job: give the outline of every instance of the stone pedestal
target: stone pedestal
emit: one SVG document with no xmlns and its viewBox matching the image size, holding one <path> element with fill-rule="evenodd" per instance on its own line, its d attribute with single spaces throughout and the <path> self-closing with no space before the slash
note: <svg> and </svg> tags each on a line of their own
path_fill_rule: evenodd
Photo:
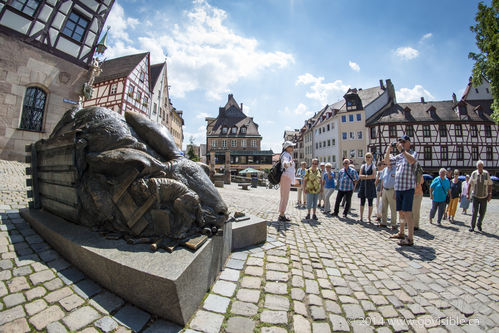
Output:
<svg viewBox="0 0 499 333">
<path fill-rule="evenodd" d="M 236 221 L 232 222 L 232 251 L 244 248 L 250 246 L 260 244 L 265 242 L 267 237 L 267 222 L 262 219 L 252 215 L 247 215 L 241 219 L 249 217 L 249 220 L 245 220 L 238 222 Z"/>
<path fill-rule="evenodd" d="M 130 245 L 123 240 L 108 240 L 84 227 L 68 222 L 47 212 L 35 209 L 23 209 L 20 214 L 34 229 L 64 257 L 96 282 L 134 304 L 143 309 L 175 323 L 185 325 L 196 310 L 226 261 L 231 249 L 231 223 L 226 223 L 223 234 L 210 238 L 195 252 L 179 247 L 171 253 L 163 251 L 151 252 L 148 244 Z"/>
<path fill-rule="evenodd" d="M 226 151 L 225 154 L 225 176 L 224 183 L 230 185 L 231 183 L 231 176 L 230 169 L 231 165 L 230 160 L 230 151 Z"/>
</svg>

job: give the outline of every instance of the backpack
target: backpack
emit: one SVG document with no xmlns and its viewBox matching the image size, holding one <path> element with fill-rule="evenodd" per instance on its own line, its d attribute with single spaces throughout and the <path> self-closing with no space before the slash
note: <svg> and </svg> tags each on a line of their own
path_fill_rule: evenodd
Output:
<svg viewBox="0 0 499 333">
<path fill-rule="evenodd" d="M 279 184 L 283 171 L 282 172 L 281 157 L 278 162 L 272 166 L 267 178 L 270 183 L 270 184 L 275 185 Z"/>
<path fill-rule="evenodd" d="M 419 162 L 416 162 L 413 170 L 415 178 L 416 184 L 419 184 L 419 182 L 424 172 L 424 171 Z"/>
</svg>

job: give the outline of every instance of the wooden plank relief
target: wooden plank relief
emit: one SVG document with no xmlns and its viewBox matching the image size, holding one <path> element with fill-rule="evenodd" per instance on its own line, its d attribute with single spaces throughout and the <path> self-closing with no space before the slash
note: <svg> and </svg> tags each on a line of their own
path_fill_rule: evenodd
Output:
<svg viewBox="0 0 499 333">
<path fill-rule="evenodd" d="M 53 200 L 42 195 L 40 196 L 41 206 L 45 209 L 72 222 L 78 223 L 78 216 L 79 216 L 78 212 L 79 212 L 78 208 Z"/>
<path fill-rule="evenodd" d="M 70 206 L 77 207 L 78 203 L 78 196 L 77 189 L 73 187 L 64 186 L 39 182 L 39 186 L 40 194 L 47 198 L 63 203 Z"/>
<path fill-rule="evenodd" d="M 55 172 L 39 171 L 38 174 L 38 178 L 45 183 L 55 184 L 60 185 L 74 187 L 77 185 L 77 175 L 76 171 L 59 171 Z"/>
</svg>

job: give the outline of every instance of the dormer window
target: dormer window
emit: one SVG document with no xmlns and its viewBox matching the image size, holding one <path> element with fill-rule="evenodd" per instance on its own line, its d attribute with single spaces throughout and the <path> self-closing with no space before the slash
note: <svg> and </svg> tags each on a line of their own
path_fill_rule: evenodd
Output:
<svg viewBox="0 0 499 333">
<path fill-rule="evenodd" d="M 232 134 L 237 134 L 237 128 L 235 125 L 233 128 L 232 126 L 231 133 Z"/>
<path fill-rule="evenodd" d="M 145 72 L 142 71 L 140 74 L 139 79 L 140 82 L 144 82 L 145 78 Z"/>
<path fill-rule="evenodd" d="M 240 130 L 241 134 L 246 134 L 247 129 L 245 129 L 247 128 L 243 126 L 242 128 L 241 126 L 241 132 Z"/>
<path fill-rule="evenodd" d="M 222 134 L 227 134 L 228 130 L 228 128 L 224 126 L 222 129 Z"/>
</svg>

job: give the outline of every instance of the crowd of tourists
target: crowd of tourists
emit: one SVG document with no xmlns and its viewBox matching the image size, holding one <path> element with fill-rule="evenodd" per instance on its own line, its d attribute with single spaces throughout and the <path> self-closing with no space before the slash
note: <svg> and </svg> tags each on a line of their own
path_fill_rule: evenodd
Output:
<svg viewBox="0 0 499 333">
<path fill-rule="evenodd" d="M 423 196 L 424 176 L 417 172 L 417 155 L 411 148 L 410 136 L 404 135 L 387 147 L 384 159 L 374 163 L 372 153 L 365 154 L 365 163 L 361 165 L 359 172 L 353 167 L 349 159 L 344 159 L 342 168 L 335 172 L 330 163 L 319 163 L 318 159 L 313 159 L 309 169 L 306 162 L 302 162 L 297 170 L 292 155 L 295 144 L 289 141 L 284 142 L 281 156 L 282 174 L 280 184 L 280 192 L 279 221 L 291 221 L 285 214 L 291 186 L 297 186 L 297 206 L 308 210 L 305 220 L 318 220 L 317 213 L 319 207 L 326 216 L 338 217 L 341 205 L 343 218 L 347 218 L 350 213 L 352 196 L 356 191 L 360 200 L 359 221 L 364 222 L 365 206 L 367 202 L 367 222 L 386 228 L 390 227 L 399 232 L 389 237 L 400 240 L 399 245 L 413 246 L 414 242 L 414 230 L 418 230 L 420 225 L 420 209 Z M 481 231 L 487 205 L 492 195 L 492 181 L 481 160 L 476 163 L 477 168 L 461 182 L 459 170 L 440 169 L 438 177 L 434 178 L 429 187 L 429 192 L 432 205 L 429 216 L 430 224 L 436 218 L 437 225 L 441 225 L 443 219 L 447 219 L 451 223 L 455 223 L 455 215 L 459 204 L 465 215 L 472 202 L 472 214 L 469 232 L 473 232 L 476 226 Z M 332 209 L 331 203 L 332 196 L 336 189 L 337 195 Z M 390 225 L 388 221 L 388 208 L 390 208 Z M 372 211 L 376 200 L 376 212 Z M 401 225 L 397 227 L 397 218 Z M 407 225 L 407 235 L 404 234 Z"/>
</svg>

